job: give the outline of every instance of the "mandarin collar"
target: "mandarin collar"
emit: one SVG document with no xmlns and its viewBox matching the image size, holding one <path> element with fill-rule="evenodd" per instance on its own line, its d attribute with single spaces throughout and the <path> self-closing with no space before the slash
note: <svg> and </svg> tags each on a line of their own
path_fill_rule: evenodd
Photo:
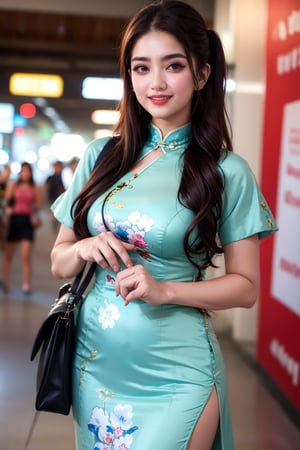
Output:
<svg viewBox="0 0 300 450">
<path fill-rule="evenodd" d="M 144 154 L 151 150 L 159 147 L 166 153 L 171 152 L 175 150 L 184 150 L 191 139 L 192 133 L 192 127 L 191 123 L 186 124 L 178 128 L 171 131 L 163 138 L 162 134 L 160 129 L 151 123 L 149 126 L 149 137 L 146 143 L 142 152 Z"/>
</svg>

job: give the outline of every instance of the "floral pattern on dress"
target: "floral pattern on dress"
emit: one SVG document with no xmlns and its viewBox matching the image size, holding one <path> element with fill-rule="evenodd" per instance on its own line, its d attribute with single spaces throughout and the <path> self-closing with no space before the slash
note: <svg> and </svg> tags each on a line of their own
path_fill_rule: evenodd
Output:
<svg viewBox="0 0 300 450">
<path fill-rule="evenodd" d="M 94 445 L 93 450 L 129 450 L 133 441 L 133 433 L 138 430 L 138 426 L 133 426 L 132 421 L 133 415 L 132 406 L 129 404 L 122 405 L 118 403 L 110 414 L 105 408 L 96 407 L 92 410 L 92 414 L 88 426 L 89 431 L 94 435 Z"/>
<path fill-rule="evenodd" d="M 123 221 L 114 222 L 112 216 L 109 214 L 105 214 L 105 218 L 106 226 L 122 240 L 135 245 L 137 252 L 144 258 L 151 261 L 151 257 L 145 235 L 147 232 L 151 231 L 154 221 L 138 211 L 134 211 L 129 214 L 127 219 Z M 97 232 L 101 232 L 107 230 L 103 223 L 102 217 L 100 213 L 96 213 L 93 219 L 93 226 Z"/>
<path fill-rule="evenodd" d="M 119 309 L 116 305 L 112 304 L 108 304 L 107 300 L 105 298 L 104 302 L 106 307 L 100 307 L 98 310 L 99 315 L 98 316 L 98 320 L 101 325 L 103 330 L 105 330 L 108 328 L 114 328 L 115 324 L 115 320 L 116 321 L 120 319 L 120 314 Z"/>
<path fill-rule="evenodd" d="M 96 358 L 97 354 L 97 350 L 95 349 L 93 349 L 90 353 L 87 359 L 83 360 L 81 364 L 81 368 L 79 382 L 80 386 L 82 384 L 87 366 L 88 366 L 89 362 L 90 361 Z"/>
<path fill-rule="evenodd" d="M 105 277 L 106 281 L 106 284 L 110 286 L 114 286 L 115 284 L 115 277 L 111 276 L 113 275 L 107 274 Z"/>
<path fill-rule="evenodd" d="M 97 232 L 101 232 L 106 231 L 106 229 L 103 223 L 102 216 L 100 212 L 97 212 L 94 217 L 93 220 L 93 227 Z M 112 216 L 109 214 L 105 214 L 105 221 L 109 229 L 113 232 L 115 231 L 115 227 Z"/>
</svg>

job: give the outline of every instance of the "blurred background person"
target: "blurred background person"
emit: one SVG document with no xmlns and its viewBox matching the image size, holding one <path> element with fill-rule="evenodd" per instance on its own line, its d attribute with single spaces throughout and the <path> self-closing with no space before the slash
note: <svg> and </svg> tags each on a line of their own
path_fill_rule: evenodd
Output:
<svg viewBox="0 0 300 450">
<path fill-rule="evenodd" d="M 51 221 L 53 229 L 56 233 L 58 224 L 53 214 L 50 210 L 51 205 L 65 190 L 65 189 L 62 177 L 63 167 L 63 163 L 60 161 L 55 161 L 52 165 L 53 169 L 53 173 L 47 177 L 44 187 L 45 187 L 46 195 L 48 203 L 49 216 Z"/>
<path fill-rule="evenodd" d="M 34 181 L 32 167 L 28 162 L 22 163 L 18 179 L 8 184 L 5 195 L 6 201 L 6 211 L 8 215 L 8 223 L 4 249 L 2 289 L 5 293 L 9 293 L 12 264 L 16 246 L 20 244 L 20 250 L 22 273 L 22 292 L 26 295 L 31 294 L 32 264 L 32 252 L 36 226 L 42 225 L 39 217 L 39 213 L 42 207 L 42 197 L 40 188 Z"/>
<path fill-rule="evenodd" d="M 62 174 L 62 179 L 64 186 L 65 190 L 67 190 L 71 183 L 74 174 L 79 162 L 79 158 L 75 157 L 69 161 L 69 162 L 67 166 L 63 169 Z"/>
<path fill-rule="evenodd" d="M 0 249 L 2 249 L 4 245 L 4 239 L 6 227 L 5 202 L 6 203 L 5 199 L 5 195 L 6 187 L 10 177 L 11 171 L 10 167 L 9 165 L 5 165 L 3 169 L 0 173 Z"/>
</svg>

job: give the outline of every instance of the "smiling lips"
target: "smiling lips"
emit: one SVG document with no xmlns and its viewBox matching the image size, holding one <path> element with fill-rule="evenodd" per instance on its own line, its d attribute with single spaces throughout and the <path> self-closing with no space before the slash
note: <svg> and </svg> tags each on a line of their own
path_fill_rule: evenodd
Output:
<svg viewBox="0 0 300 450">
<path fill-rule="evenodd" d="M 150 96 L 149 98 L 153 104 L 154 103 L 156 105 L 163 105 L 167 103 L 170 100 L 171 96 L 160 95 Z"/>
</svg>

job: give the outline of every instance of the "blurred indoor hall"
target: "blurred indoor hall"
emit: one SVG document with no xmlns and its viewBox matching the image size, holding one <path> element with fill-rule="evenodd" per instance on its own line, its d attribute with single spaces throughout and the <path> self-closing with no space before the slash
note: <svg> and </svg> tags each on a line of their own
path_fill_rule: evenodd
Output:
<svg viewBox="0 0 300 450">
<path fill-rule="evenodd" d="M 47 213 L 44 213 L 44 225 L 38 230 L 34 252 L 34 263 L 33 292 L 31 298 L 25 298 L 21 291 L 19 259 L 16 254 L 13 272 L 13 286 L 9 295 L 4 295 L 1 291 L 0 314 L 0 450 L 22 450 L 34 415 L 34 401 L 36 362 L 29 361 L 31 347 L 35 333 L 53 300 L 60 282 L 51 277 L 49 253 L 55 237 L 50 225 Z M 223 349 L 228 375 L 228 382 L 235 438 L 236 450 L 300 450 L 300 432 L 296 425 L 297 420 L 293 421 L 271 391 L 265 378 L 258 369 L 250 354 L 237 347 L 228 336 L 220 336 L 220 342 Z M 74 450 L 73 429 L 71 416 L 67 417 L 48 413 L 41 413 L 33 434 L 29 450 Z M 154 450 L 165 450 L 158 448 Z"/>
</svg>

